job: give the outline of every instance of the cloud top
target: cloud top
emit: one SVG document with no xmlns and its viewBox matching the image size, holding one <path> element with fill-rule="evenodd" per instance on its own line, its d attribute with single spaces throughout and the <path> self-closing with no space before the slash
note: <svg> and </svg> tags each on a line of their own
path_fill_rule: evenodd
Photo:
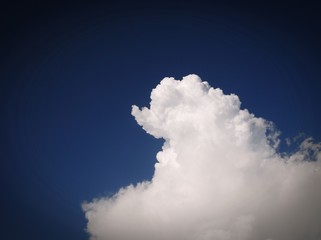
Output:
<svg viewBox="0 0 321 240">
<path fill-rule="evenodd" d="M 132 109 L 132 114 L 145 131 L 157 138 L 161 138 L 165 140 L 161 151 L 157 153 L 154 176 L 151 180 L 128 186 L 119 190 L 114 196 L 96 199 L 83 205 L 88 223 L 87 228 L 92 240 L 229 240 L 272 240 L 321 239 L 320 223 L 321 219 L 321 152 L 321 145 L 308 138 L 303 141 L 298 151 L 292 154 L 280 155 L 276 150 L 279 142 L 278 133 L 273 127 L 272 123 L 261 118 L 256 117 L 247 110 L 240 108 L 241 102 L 235 94 L 225 95 L 221 89 L 211 87 L 196 75 L 189 75 L 180 80 L 165 77 L 152 92 L 150 107 L 140 109 L 134 105 Z"/>
</svg>

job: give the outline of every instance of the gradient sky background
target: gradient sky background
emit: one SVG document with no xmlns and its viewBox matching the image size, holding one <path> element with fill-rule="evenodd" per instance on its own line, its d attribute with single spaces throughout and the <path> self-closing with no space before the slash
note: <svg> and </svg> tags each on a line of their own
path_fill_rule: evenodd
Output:
<svg viewBox="0 0 321 240">
<path fill-rule="evenodd" d="M 221 88 L 224 92 L 237 94 L 241 99 L 243 108 L 247 108 L 257 116 L 273 121 L 282 133 L 281 138 L 293 137 L 302 132 L 321 141 L 320 85 L 321 79 L 321 9 L 317 4 L 281 3 L 277 4 L 261 3 L 254 4 L 195 1 L 119 2 L 63 3 L 41 3 L 28 1 L 9 3 L 1 6 L 1 61 L 0 84 L 1 114 L 1 216 L 3 220 L 0 235 L 2 239 L 76 239 L 81 240 L 89 239 L 85 231 L 86 220 L 80 206 L 82 202 L 114 193 L 121 187 L 151 178 L 156 154 L 162 142 L 146 134 L 131 116 L 131 105 L 148 106 L 150 91 L 166 76 L 180 78 L 191 73 L 197 74 L 212 86 Z M 280 152 L 288 148 L 283 141 Z"/>
</svg>

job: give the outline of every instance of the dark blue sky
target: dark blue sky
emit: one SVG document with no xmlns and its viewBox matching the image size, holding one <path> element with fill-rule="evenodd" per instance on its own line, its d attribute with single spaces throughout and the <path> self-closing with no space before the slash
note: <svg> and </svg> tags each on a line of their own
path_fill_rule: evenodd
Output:
<svg viewBox="0 0 321 240">
<path fill-rule="evenodd" d="M 1 216 L 4 221 L 0 234 L 2 239 L 89 239 L 84 230 L 86 222 L 80 206 L 82 202 L 100 196 L 110 195 L 121 187 L 152 177 L 156 154 L 163 142 L 147 135 L 136 123 L 130 113 L 132 104 L 147 106 L 151 89 L 155 87 L 162 78 L 170 76 L 180 79 L 187 74 L 195 73 L 215 87 L 220 87 L 225 93 L 236 93 L 241 99 L 243 106 L 256 115 L 273 121 L 282 133 L 282 138 L 296 136 L 300 131 L 321 140 L 320 86 L 321 76 L 321 8 L 316 4 L 283 3 L 275 4 L 266 3 L 244 4 L 219 2 L 209 3 L 202 1 L 118 3 L 103 2 L 79 3 L 41 3 L 28 1 L 8 3 L 1 8 L 1 70 L 0 74 L 1 138 Z"/>
</svg>

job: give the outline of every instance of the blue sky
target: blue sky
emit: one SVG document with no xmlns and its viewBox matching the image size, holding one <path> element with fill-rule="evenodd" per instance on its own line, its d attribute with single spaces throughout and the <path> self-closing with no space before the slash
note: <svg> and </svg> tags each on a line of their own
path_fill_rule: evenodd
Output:
<svg viewBox="0 0 321 240">
<path fill-rule="evenodd" d="M 2 216 L 5 220 L 1 233 L 5 238 L 16 239 L 26 238 L 39 239 L 89 239 L 84 230 L 86 223 L 80 204 L 93 198 L 112 194 L 121 187 L 152 177 L 155 156 L 162 143 L 145 133 L 130 114 L 132 105 L 148 106 L 150 91 L 166 76 L 180 78 L 191 73 L 197 74 L 204 80 L 228 93 L 236 93 L 242 101 L 242 106 L 257 116 L 273 121 L 281 132 L 283 138 L 296 136 L 301 131 L 321 141 L 320 85 L 321 41 L 319 7 L 315 5 L 260 4 L 208 3 L 202 1 L 162 3 L 78 3 L 21 3 L 3 6 L 2 21 L 0 93 L 1 103 L 1 160 Z M 280 149 L 287 149 L 284 143 Z"/>
</svg>

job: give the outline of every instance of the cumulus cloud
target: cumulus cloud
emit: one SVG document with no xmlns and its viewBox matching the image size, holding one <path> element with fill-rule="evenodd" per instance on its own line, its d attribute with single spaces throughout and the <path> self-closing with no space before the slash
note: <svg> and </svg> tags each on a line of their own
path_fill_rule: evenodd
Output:
<svg viewBox="0 0 321 240">
<path fill-rule="evenodd" d="M 278 154 L 279 134 L 270 122 L 255 116 L 245 109 L 241 109 L 239 97 L 233 94 L 225 95 L 221 89 L 211 88 L 207 82 L 203 82 L 197 75 L 189 75 L 180 80 L 165 77 L 151 93 L 150 107 L 140 109 L 134 105 L 132 109 L 132 114 L 145 131 L 155 137 L 164 139 L 162 150 L 157 154 L 154 174 L 151 180 L 122 188 L 114 196 L 95 199 L 91 202 L 82 205 L 88 221 L 87 229 L 92 240 L 284 240 L 321 239 L 321 151 L 321 143 L 316 143 L 310 138 L 305 139 L 295 154 Z"/>
</svg>

